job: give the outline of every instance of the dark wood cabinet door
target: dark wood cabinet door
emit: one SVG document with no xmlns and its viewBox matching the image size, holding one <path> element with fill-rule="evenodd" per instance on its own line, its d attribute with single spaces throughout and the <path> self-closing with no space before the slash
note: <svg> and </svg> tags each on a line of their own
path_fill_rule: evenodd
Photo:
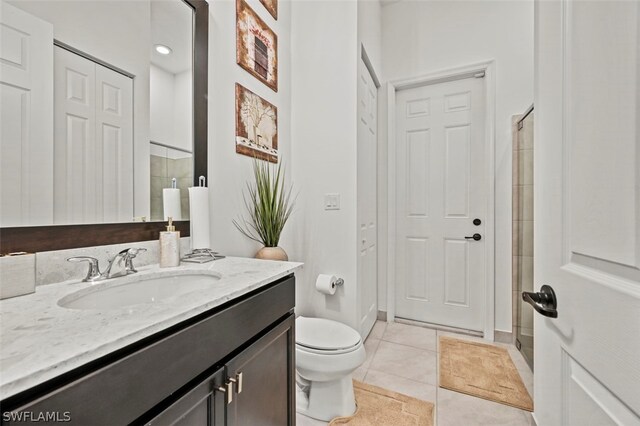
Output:
<svg viewBox="0 0 640 426">
<path fill-rule="evenodd" d="M 226 402 L 224 393 L 217 389 L 224 387 L 225 380 L 224 367 L 222 367 L 214 373 L 207 377 L 153 418 L 145 423 L 146 425 L 161 426 L 220 426 L 225 424 Z"/>
<path fill-rule="evenodd" d="M 295 422 L 295 317 L 291 314 L 274 328 L 226 364 L 227 377 L 235 380 L 233 400 L 227 407 L 227 426 L 294 426 Z"/>
</svg>

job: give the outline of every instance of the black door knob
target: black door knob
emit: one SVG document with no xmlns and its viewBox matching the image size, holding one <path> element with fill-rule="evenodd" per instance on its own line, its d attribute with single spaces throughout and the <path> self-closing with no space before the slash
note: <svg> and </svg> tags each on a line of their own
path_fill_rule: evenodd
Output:
<svg viewBox="0 0 640 426">
<path fill-rule="evenodd" d="M 554 290 L 549 285 L 543 285 L 540 290 L 540 292 L 522 292 L 522 299 L 534 307 L 536 311 L 544 316 L 552 318 L 558 318 L 557 305 L 557 299 Z"/>
<path fill-rule="evenodd" d="M 472 236 L 465 236 L 465 239 L 474 239 L 472 240 L 478 241 L 482 239 L 482 236 L 478 233 L 476 233 Z"/>
<path fill-rule="evenodd" d="M 477 218 L 476 217 L 473 221 L 473 224 L 476 226 L 480 226 L 482 222 L 481 219 Z"/>
</svg>

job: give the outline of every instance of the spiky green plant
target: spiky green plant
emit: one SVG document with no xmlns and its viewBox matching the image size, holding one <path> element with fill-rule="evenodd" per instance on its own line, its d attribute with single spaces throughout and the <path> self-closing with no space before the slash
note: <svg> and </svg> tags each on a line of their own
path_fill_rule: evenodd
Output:
<svg viewBox="0 0 640 426">
<path fill-rule="evenodd" d="M 277 247 L 283 229 L 293 209 L 296 200 L 292 198 L 292 185 L 285 189 L 285 174 L 280 165 L 273 167 L 267 163 L 254 159 L 254 182 L 247 182 L 248 194 L 243 195 L 245 206 L 248 212 L 249 219 L 242 217 L 238 220 L 232 220 L 235 226 L 243 235 L 268 247 Z"/>
</svg>

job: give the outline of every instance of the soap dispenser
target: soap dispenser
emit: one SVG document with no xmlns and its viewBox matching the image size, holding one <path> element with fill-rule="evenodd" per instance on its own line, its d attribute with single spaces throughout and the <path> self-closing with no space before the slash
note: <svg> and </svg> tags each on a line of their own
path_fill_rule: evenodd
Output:
<svg viewBox="0 0 640 426">
<path fill-rule="evenodd" d="M 168 223 L 167 230 L 160 233 L 160 259 L 159 266 L 162 268 L 179 266 L 180 262 L 180 232 L 175 230 L 172 217 L 168 217 Z"/>
</svg>

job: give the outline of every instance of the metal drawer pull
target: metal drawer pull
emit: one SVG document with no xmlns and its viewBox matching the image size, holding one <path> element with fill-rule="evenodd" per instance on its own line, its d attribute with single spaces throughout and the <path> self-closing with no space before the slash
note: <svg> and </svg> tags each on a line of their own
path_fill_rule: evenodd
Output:
<svg viewBox="0 0 640 426">
<path fill-rule="evenodd" d="M 225 398 L 226 402 L 227 405 L 231 403 L 233 400 L 233 391 L 232 387 L 233 385 L 231 381 L 225 382 L 225 386 L 221 386 L 215 389 L 225 394 Z"/>
<path fill-rule="evenodd" d="M 242 372 L 238 372 L 235 378 L 229 378 L 228 380 L 233 383 L 236 383 L 236 393 L 238 393 L 238 394 L 242 392 L 243 380 L 243 374 Z"/>
</svg>

